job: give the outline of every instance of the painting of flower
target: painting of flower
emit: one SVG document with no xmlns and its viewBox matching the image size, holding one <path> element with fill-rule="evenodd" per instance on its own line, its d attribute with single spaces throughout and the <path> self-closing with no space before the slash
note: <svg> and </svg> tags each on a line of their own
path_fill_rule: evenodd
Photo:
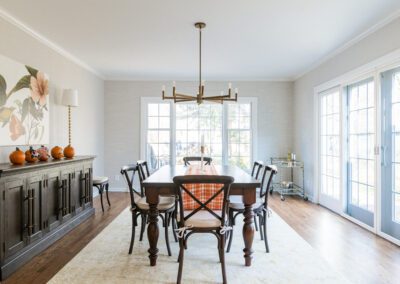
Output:
<svg viewBox="0 0 400 284">
<path fill-rule="evenodd" d="M 30 80 L 31 96 L 33 100 L 41 106 L 45 105 L 47 101 L 48 89 L 48 80 L 46 75 L 42 72 L 37 72 L 36 77 L 32 76 L 31 76 Z"/>
<path fill-rule="evenodd" d="M 49 136 L 49 80 L 47 75 L 43 72 L 29 66 L 18 63 L 6 57 L 0 55 L 0 146 L 15 145 L 25 145 L 48 144 Z"/>
</svg>

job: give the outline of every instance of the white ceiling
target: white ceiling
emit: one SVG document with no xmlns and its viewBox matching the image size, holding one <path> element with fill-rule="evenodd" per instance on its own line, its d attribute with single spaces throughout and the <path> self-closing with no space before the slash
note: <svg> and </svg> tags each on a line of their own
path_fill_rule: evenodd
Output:
<svg viewBox="0 0 400 284">
<path fill-rule="evenodd" d="M 190 80 L 197 79 L 198 63 L 198 32 L 192 25 L 197 21 L 203 21 L 208 24 L 203 33 L 203 76 L 205 80 L 289 80 L 295 78 L 337 49 L 372 27 L 387 19 L 400 9 L 400 0 L 241 0 L 203 0 L 199 1 L 181 0 L 141 0 L 71 0 L 65 1 L 43 0 L 1 0 L 0 7 L 5 12 L 94 69 L 107 79 L 165 80 Z"/>
</svg>

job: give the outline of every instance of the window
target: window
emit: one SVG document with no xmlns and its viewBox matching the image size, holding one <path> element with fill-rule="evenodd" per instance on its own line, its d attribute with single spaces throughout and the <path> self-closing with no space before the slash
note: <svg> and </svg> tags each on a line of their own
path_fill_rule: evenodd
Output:
<svg viewBox="0 0 400 284">
<path fill-rule="evenodd" d="M 338 90 L 334 90 L 321 94 L 320 99 L 320 165 L 321 193 L 338 201 L 340 197 L 340 119 L 340 93 Z"/>
<path fill-rule="evenodd" d="M 243 103 L 239 104 L 227 104 L 228 112 L 228 156 L 229 164 L 234 165 L 238 165 L 243 168 L 250 168 L 251 160 L 251 147 L 252 143 L 251 134 L 251 103 Z"/>
<path fill-rule="evenodd" d="M 214 162 L 218 164 L 222 164 L 222 114 L 223 112 L 222 105 L 218 104 L 203 104 L 199 105 L 190 103 L 192 104 L 176 104 L 176 140 L 175 144 L 176 158 L 176 164 L 183 164 L 182 160 L 184 156 L 195 156 L 199 155 L 200 144 L 202 135 L 204 136 L 205 150 L 205 155 L 212 157 Z"/>
<path fill-rule="evenodd" d="M 148 103 L 147 106 L 147 115 L 146 119 L 147 123 L 146 140 L 146 159 L 152 169 L 157 168 L 166 164 L 169 164 L 170 160 L 170 138 L 171 134 L 170 127 L 170 103 Z"/>
<path fill-rule="evenodd" d="M 227 103 L 223 104 L 205 103 L 199 105 L 195 103 L 176 103 L 163 101 L 158 98 L 142 98 L 142 121 L 146 123 L 142 124 L 141 147 L 141 156 L 148 160 L 151 168 L 155 169 L 169 163 L 182 165 L 184 156 L 200 156 L 200 149 L 201 137 L 204 136 L 206 155 L 211 156 L 215 164 L 227 164 L 236 165 L 246 170 L 250 169 L 255 150 L 253 137 L 255 134 L 256 110 L 253 106 L 257 103 L 255 98 L 242 98 L 236 103 Z"/>
<path fill-rule="evenodd" d="M 349 199 L 349 203 L 372 212 L 374 211 L 375 181 L 375 158 L 374 154 L 375 138 L 375 106 L 374 83 L 373 79 L 370 79 L 351 85 L 347 87 L 348 105 L 348 178 Z"/>
</svg>

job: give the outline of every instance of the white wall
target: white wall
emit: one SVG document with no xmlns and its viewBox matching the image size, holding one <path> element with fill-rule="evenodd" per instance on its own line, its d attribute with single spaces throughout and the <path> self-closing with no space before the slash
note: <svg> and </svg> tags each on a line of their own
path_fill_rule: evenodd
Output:
<svg viewBox="0 0 400 284">
<path fill-rule="evenodd" d="M 80 106 L 73 109 L 72 117 L 73 128 L 72 133 L 73 145 L 78 154 L 93 154 L 98 156 L 95 161 L 94 166 L 94 174 L 103 174 L 104 158 L 104 84 L 103 80 L 92 73 L 84 69 L 43 44 L 23 31 L 0 18 L 0 54 L 4 55 L 21 63 L 26 64 L 39 69 L 47 73 L 50 79 L 50 147 L 57 145 L 64 146 L 68 145 L 67 108 L 59 104 L 61 92 L 63 88 L 73 88 L 78 89 Z M 7 162 L 9 153 L 13 151 L 14 147 L 0 147 L 0 163 Z M 24 149 L 28 147 L 21 147 Z"/>
<path fill-rule="evenodd" d="M 139 81 L 105 81 L 105 174 L 111 178 L 111 188 L 116 189 L 125 188 L 123 181 L 117 181 L 113 178 L 118 175 L 122 165 L 133 162 L 140 158 L 140 97 L 161 97 L 161 85 L 169 86 L 171 82 Z M 292 149 L 292 120 L 293 83 L 289 82 L 233 82 L 233 86 L 239 88 L 240 96 L 258 97 L 258 119 L 257 123 L 258 129 L 258 159 L 268 161 L 271 156 L 286 155 L 287 151 Z M 206 92 L 217 94 L 227 88 L 228 82 L 206 82 Z M 177 82 L 178 89 L 184 92 L 190 93 L 196 90 L 197 82 Z"/>
<path fill-rule="evenodd" d="M 314 129 L 313 105 L 314 87 L 333 79 L 345 73 L 357 68 L 393 51 L 400 48 L 400 38 L 399 34 L 400 28 L 400 19 L 397 19 L 334 57 L 317 68 L 306 74 L 294 82 L 294 140 L 293 142 L 295 151 L 300 159 L 304 160 L 305 164 L 305 184 L 308 194 L 312 196 L 313 190 L 314 167 L 313 162 L 313 157 L 316 146 L 313 139 Z"/>
</svg>

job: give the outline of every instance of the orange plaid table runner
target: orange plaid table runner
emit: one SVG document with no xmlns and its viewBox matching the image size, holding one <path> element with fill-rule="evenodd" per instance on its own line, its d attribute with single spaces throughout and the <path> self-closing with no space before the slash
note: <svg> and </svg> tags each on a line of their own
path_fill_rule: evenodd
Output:
<svg viewBox="0 0 400 284">
<path fill-rule="evenodd" d="M 185 187 L 198 199 L 203 203 L 204 203 L 216 193 L 224 185 L 220 184 L 185 184 Z M 201 172 L 201 165 L 190 165 L 186 171 L 185 175 L 219 175 L 213 165 L 204 165 L 204 172 Z M 201 206 L 184 191 L 182 191 L 183 207 L 188 210 L 192 210 Z M 214 210 L 221 210 L 223 203 L 223 192 L 221 192 L 214 200 L 207 204 L 207 207 Z"/>
</svg>

